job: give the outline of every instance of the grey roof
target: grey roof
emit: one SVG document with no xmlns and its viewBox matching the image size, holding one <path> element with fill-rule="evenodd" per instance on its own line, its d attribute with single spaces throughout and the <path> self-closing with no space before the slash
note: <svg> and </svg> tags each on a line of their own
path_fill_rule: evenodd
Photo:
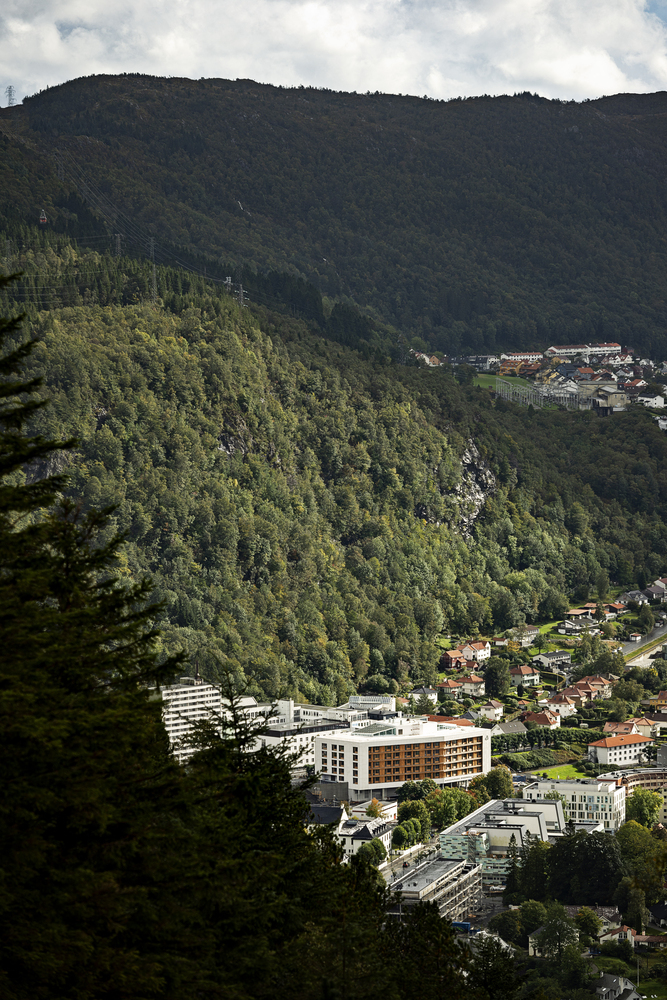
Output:
<svg viewBox="0 0 667 1000">
<path fill-rule="evenodd" d="M 309 822 L 313 824 L 328 825 L 334 823 L 338 824 L 343 816 L 345 811 L 343 806 L 333 806 L 327 805 L 311 804 L 310 811 Z"/>
<path fill-rule="evenodd" d="M 518 720 L 501 723 L 497 723 L 497 728 L 501 729 L 504 735 L 515 734 L 525 734 L 527 730 L 523 723 Z"/>
</svg>

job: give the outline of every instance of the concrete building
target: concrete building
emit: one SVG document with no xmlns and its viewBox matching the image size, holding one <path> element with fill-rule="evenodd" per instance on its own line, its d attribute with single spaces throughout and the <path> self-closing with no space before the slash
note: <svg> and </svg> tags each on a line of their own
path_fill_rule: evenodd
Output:
<svg viewBox="0 0 667 1000">
<path fill-rule="evenodd" d="M 188 746 L 188 740 L 194 733 L 198 723 L 213 723 L 220 731 L 222 714 L 222 700 L 219 689 L 213 685 L 205 683 L 200 677 L 193 678 L 183 676 L 177 683 L 159 688 L 156 695 L 163 700 L 163 720 L 174 755 L 181 762 L 186 761 L 195 751 Z"/>
<path fill-rule="evenodd" d="M 588 745 L 588 755 L 590 760 L 605 765 L 620 766 L 645 762 L 647 748 L 653 744 L 653 740 L 648 737 L 638 734 L 630 734 L 626 735 L 617 735 L 605 737 Z"/>
<path fill-rule="evenodd" d="M 314 741 L 316 769 L 321 772 L 322 779 L 348 783 L 350 802 L 373 798 L 393 798 L 398 787 L 408 780 L 431 778 L 439 785 L 455 784 L 466 785 L 477 775 L 488 773 L 491 766 L 491 735 L 475 726 L 463 727 L 450 723 L 398 717 L 357 730 L 332 732 L 329 736 L 317 735 Z"/>
<path fill-rule="evenodd" d="M 625 820 L 625 805 L 626 793 L 619 780 L 608 775 L 597 779 L 538 779 L 526 785 L 523 791 L 523 799 L 535 802 L 542 802 L 547 794 L 555 791 L 564 797 L 570 817 L 575 823 L 592 822 L 603 824 L 603 830 L 616 831 Z"/>
<path fill-rule="evenodd" d="M 399 918 L 406 911 L 419 902 L 434 902 L 438 907 L 441 917 L 455 921 L 465 920 L 469 914 L 476 911 L 482 902 L 482 866 L 476 862 L 440 858 L 433 861 L 427 862 L 405 874 L 401 879 L 391 883 L 392 890 L 400 894 L 400 902 L 390 906 L 390 912 Z"/>
<path fill-rule="evenodd" d="M 631 796 L 636 788 L 645 788 L 651 791 L 657 792 L 663 797 L 663 803 L 657 820 L 667 827 L 667 766 L 659 766 L 652 768 L 610 772 L 601 776 L 599 780 L 615 780 L 624 788 L 627 798 Z"/>
<path fill-rule="evenodd" d="M 492 800 L 440 833 L 440 851 L 443 858 L 474 861 L 482 865 L 482 878 L 485 889 L 504 885 L 510 862 L 506 856 L 512 840 L 518 851 L 528 842 L 528 837 L 536 837 L 543 841 L 565 834 L 566 818 L 562 802 L 556 799 L 549 799 L 536 802 L 526 802 L 519 799 Z"/>
</svg>

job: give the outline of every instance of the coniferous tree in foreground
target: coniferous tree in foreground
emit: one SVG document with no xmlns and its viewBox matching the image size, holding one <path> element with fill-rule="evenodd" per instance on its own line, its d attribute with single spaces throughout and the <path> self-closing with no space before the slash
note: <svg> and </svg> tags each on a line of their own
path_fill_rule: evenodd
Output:
<svg viewBox="0 0 667 1000">
<path fill-rule="evenodd" d="M 159 665 L 148 582 L 121 586 L 114 567 L 122 539 L 109 537 L 108 510 L 82 516 L 74 503 L 55 504 L 62 480 L 29 481 L 31 465 L 62 445 L 26 435 L 25 424 L 40 404 L 32 397 L 39 383 L 22 381 L 17 373 L 31 346 L 12 347 L 18 323 L 0 320 L 0 822 L 0 995 L 8 1000 L 141 1000 L 155 997 L 182 1000 L 211 997 L 246 1000 L 288 995 L 308 1000 L 330 997 L 364 1000 L 382 994 L 390 1000 L 413 997 L 417 981 L 423 997 L 463 997 L 466 956 L 433 906 L 418 907 L 399 925 L 387 919 L 387 896 L 372 865 L 354 859 L 346 866 L 330 832 L 309 833 L 305 798 L 291 780 L 290 757 L 247 746 L 253 734 L 240 727 L 204 738 L 186 770 L 171 758 L 154 685 L 169 680 L 180 665 L 178 656 Z"/>
</svg>

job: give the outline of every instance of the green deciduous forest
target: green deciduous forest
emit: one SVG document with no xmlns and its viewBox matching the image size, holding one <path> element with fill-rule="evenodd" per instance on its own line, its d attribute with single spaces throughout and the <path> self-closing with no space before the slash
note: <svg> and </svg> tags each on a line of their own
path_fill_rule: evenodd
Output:
<svg viewBox="0 0 667 1000">
<path fill-rule="evenodd" d="M 225 277 L 229 263 L 247 271 L 249 290 L 259 296 L 269 270 L 309 281 L 326 299 L 326 307 L 355 303 L 373 320 L 390 324 L 414 342 L 453 352 L 614 339 L 649 354 L 662 352 L 667 321 L 665 297 L 665 132 L 666 94 L 619 95 L 579 104 L 524 95 L 443 102 L 384 94 L 346 94 L 308 88 L 284 89 L 246 81 L 166 79 L 137 75 L 87 77 L 47 90 L 0 114 L 0 189 L 5 191 L 0 213 L 15 225 L 34 220 L 45 207 L 52 227 L 78 236 L 118 232 L 129 242 L 155 237 L 164 252 L 174 249 Z M 104 215 L 105 224 L 90 218 L 91 204 Z"/>
<path fill-rule="evenodd" d="M 146 263 L 78 249 L 67 239 L 33 233 L 31 250 L 16 258 L 28 278 L 36 266 L 75 277 L 71 307 L 31 310 L 24 329 L 36 342 L 26 370 L 44 380 L 42 392 L 52 403 L 34 416 L 34 429 L 46 435 L 78 438 L 72 457 L 35 465 L 27 477 L 55 468 L 69 475 L 68 496 L 86 510 L 115 505 L 111 528 L 127 534 L 122 567 L 129 580 L 151 575 L 162 610 L 163 654 L 181 648 L 213 677 L 223 663 L 252 693 L 338 704 L 360 687 L 389 692 L 434 679 L 441 651 L 433 642 L 440 633 L 472 634 L 555 617 L 594 592 L 601 570 L 620 585 L 663 572 L 667 554 L 665 459 L 666 441 L 647 413 L 634 411 L 601 420 L 588 413 L 536 412 L 493 401 L 486 390 L 460 385 L 449 371 L 405 366 L 380 350 L 353 349 L 324 338 L 306 321 L 263 306 L 240 307 L 233 297 L 210 285 L 159 268 L 160 301 L 154 306 L 147 300 Z M 7 309 L 21 304 L 7 292 Z"/>
</svg>

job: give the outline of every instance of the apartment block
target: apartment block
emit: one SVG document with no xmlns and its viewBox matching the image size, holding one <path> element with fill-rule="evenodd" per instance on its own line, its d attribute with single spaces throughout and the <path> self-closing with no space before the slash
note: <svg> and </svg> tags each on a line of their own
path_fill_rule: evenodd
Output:
<svg viewBox="0 0 667 1000">
<path fill-rule="evenodd" d="M 463 727 L 448 723 L 399 717 L 354 730 L 315 738 L 315 765 L 323 779 L 348 783 L 351 802 L 371 798 L 390 798 L 405 781 L 431 778 L 439 785 L 453 784 L 466 785 L 476 776 L 487 773 L 491 766 L 491 738 L 489 732 L 473 727 Z"/>
<path fill-rule="evenodd" d="M 173 752 L 177 759 L 182 762 L 188 759 L 194 753 L 187 745 L 188 738 L 192 735 L 198 723 L 211 722 L 219 726 L 222 713 L 222 699 L 218 688 L 202 681 L 201 678 L 181 677 L 178 683 L 162 687 L 159 692 L 163 702 L 163 719 Z"/>
<path fill-rule="evenodd" d="M 617 831 L 625 820 L 625 808 L 626 792 L 619 779 L 606 776 L 596 779 L 538 779 L 526 785 L 523 791 L 523 800 L 543 801 L 548 793 L 556 791 L 565 798 L 565 806 L 572 820 L 576 823 L 585 821 L 602 823 L 604 830 L 611 832 Z"/>
</svg>

